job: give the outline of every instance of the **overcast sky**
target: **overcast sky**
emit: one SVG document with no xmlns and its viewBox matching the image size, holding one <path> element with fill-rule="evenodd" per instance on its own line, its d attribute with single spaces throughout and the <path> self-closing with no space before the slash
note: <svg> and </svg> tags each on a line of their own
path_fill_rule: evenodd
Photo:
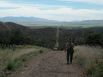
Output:
<svg viewBox="0 0 103 77">
<path fill-rule="evenodd" d="M 102 20 L 103 18 L 103 0 L 0 0 L 0 17 L 13 16 L 20 16 L 31 17 L 35 17 L 44 18 L 52 20 L 65 21 L 71 21 L 88 20 Z"/>
</svg>

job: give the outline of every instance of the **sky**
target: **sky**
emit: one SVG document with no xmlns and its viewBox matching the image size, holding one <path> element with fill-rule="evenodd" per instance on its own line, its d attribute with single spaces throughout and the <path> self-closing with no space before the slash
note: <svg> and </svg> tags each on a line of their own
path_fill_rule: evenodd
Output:
<svg viewBox="0 0 103 77">
<path fill-rule="evenodd" d="M 16 17 L 34 17 L 43 18 L 51 20 L 64 21 L 74 21 L 91 20 L 103 20 L 103 0 L 0 0 L 0 17 L 7 17 L 11 16 Z"/>
</svg>

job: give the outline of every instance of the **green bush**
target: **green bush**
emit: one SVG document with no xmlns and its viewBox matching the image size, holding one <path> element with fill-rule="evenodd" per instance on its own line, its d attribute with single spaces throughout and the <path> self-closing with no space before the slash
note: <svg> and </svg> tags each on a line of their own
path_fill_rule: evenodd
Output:
<svg viewBox="0 0 103 77">
<path fill-rule="evenodd" d="M 83 49 L 83 46 L 81 47 L 77 47 L 77 50 L 79 48 L 79 51 L 75 53 L 75 62 L 80 65 L 86 70 L 87 76 L 88 77 L 103 77 L 103 52 L 102 54 L 103 49 L 98 47 L 94 48 L 95 47 L 84 47 Z"/>
<path fill-rule="evenodd" d="M 7 65 L 6 69 L 12 71 L 16 70 L 17 67 L 21 64 L 21 60 L 17 59 L 11 61 L 9 61 Z"/>
<path fill-rule="evenodd" d="M 93 77 L 103 77 L 103 63 L 98 61 L 100 60 L 99 59 L 95 61 L 94 61 L 87 65 L 86 63 L 87 66 L 87 68 L 86 66 L 88 76 Z M 96 63 L 96 61 L 97 61 L 97 62 Z"/>
<path fill-rule="evenodd" d="M 93 71 L 92 76 L 95 77 L 103 77 L 103 63 L 98 63 Z"/>
<path fill-rule="evenodd" d="M 45 51 L 41 50 L 40 49 L 39 53 L 43 53 Z"/>
</svg>

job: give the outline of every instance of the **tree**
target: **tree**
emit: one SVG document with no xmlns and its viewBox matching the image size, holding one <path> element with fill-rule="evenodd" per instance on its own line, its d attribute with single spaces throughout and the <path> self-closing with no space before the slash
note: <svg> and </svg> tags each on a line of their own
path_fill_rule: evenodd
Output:
<svg viewBox="0 0 103 77">
<path fill-rule="evenodd" d="M 86 44 L 93 45 L 98 45 L 103 46 L 103 33 L 92 33 L 88 35 L 86 39 Z"/>
</svg>

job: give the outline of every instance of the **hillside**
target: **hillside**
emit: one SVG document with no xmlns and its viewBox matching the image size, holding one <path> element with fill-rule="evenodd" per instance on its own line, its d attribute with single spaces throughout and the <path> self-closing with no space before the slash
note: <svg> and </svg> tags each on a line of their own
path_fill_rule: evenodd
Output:
<svg viewBox="0 0 103 77">
<path fill-rule="evenodd" d="M 30 33 L 28 33 L 32 30 L 29 28 L 24 26 L 11 22 L 0 22 L 0 47 L 5 48 L 6 47 L 10 47 L 14 45 L 12 44 L 21 45 L 26 43 L 27 44 L 32 43 L 29 41 L 29 37 Z"/>
<path fill-rule="evenodd" d="M 7 29 L 7 25 L 6 25 L 2 22 L 0 22 L 0 30 L 2 30 Z"/>
<path fill-rule="evenodd" d="M 29 29 L 31 28 L 27 27 L 11 22 L 1 22 L 0 25 L 0 35 L 1 42 L 6 41 L 5 43 L 9 42 L 17 44 L 31 44 L 45 47 L 50 48 L 54 48 L 56 41 L 57 37 L 56 39 L 57 28 L 55 27 L 49 27 L 39 28 L 35 28 Z M 97 41 L 96 43 L 98 43 L 98 41 L 99 40 L 103 40 L 102 39 L 103 37 L 102 35 L 103 31 L 103 27 L 97 27 L 83 28 L 79 27 L 75 28 L 64 28 L 60 27 L 59 30 L 59 38 L 58 40 L 59 44 L 59 48 L 62 49 L 64 48 L 66 42 L 71 38 L 72 38 L 72 41 L 78 44 L 85 44 L 87 40 L 86 41 L 87 37 L 89 37 L 90 34 L 95 35 L 93 36 L 93 42 L 94 42 Z M 96 36 L 98 40 L 97 40 L 94 39 Z M 100 45 L 103 42 L 99 42 Z M 8 37 L 9 39 L 6 38 Z M 19 38 L 16 38 L 17 37 Z"/>
<path fill-rule="evenodd" d="M 25 32 L 29 32 L 31 29 L 30 28 L 16 23 L 12 22 L 0 22 L 0 30 L 11 30 L 16 29 L 14 30 L 19 30 L 25 33 Z"/>
</svg>

